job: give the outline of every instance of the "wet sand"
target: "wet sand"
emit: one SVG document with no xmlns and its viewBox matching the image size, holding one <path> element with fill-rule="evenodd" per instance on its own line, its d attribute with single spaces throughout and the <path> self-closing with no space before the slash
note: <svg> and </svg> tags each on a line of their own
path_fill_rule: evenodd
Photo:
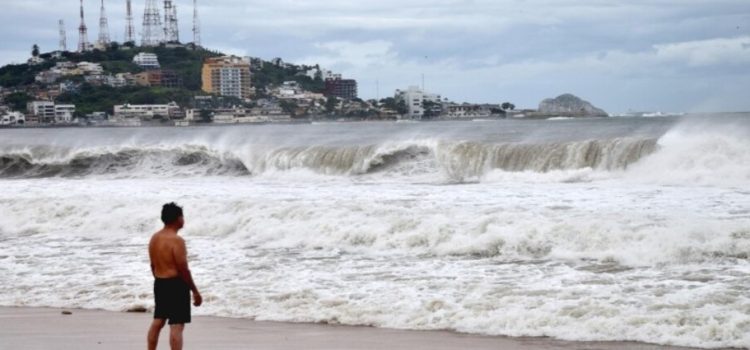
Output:
<svg viewBox="0 0 750 350">
<path fill-rule="evenodd" d="M 300 349 L 313 350 L 405 349 L 414 350 L 468 349 L 551 350 L 561 349 L 610 350 L 618 349 L 633 350 L 674 350 L 687 348 L 670 347 L 628 342 L 571 342 L 540 338 L 514 338 L 467 335 L 444 331 L 406 331 L 361 327 L 263 322 L 249 320 L 208 317 L 194 317 L 193 323 L 186 327 L 185 349 L 251 349 L 284 350 Z M 145 334 L 151 319 L 151 314 L 140 314 L 85 310 L 70 310 L 73 315 L 63 315 L 61 309 L 27 308 L 0 308 L 0 349 L 69 349 L 73 350 L 98 349 L 120 350 L 145 348 Z M 158 349 L 168 349 L 168 329 L 164 328 Z"/>
</svg>

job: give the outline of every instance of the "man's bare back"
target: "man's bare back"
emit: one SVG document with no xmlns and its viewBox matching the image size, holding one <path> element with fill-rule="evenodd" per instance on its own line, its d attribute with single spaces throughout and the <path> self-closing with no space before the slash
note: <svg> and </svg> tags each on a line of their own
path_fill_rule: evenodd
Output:
<svg viewBox="0 0 750 350">
<path fill-rule="evenodd" d="M 185 324 L 191 322 L 190 301 L 191 292 L 195 306 L 200 306 L 202 302 L 202 297 L 195 284 L 188 266 L 186 245 L 184 239 L 178 236 L 178 231 L 184 227 L 184 219 L 181 208 L 173 203 L 165 204 L 162 210 L 162 220 L 165 224 L 164 228 L 152 236 L 149 245 L 149 254 L 152 273 L 155 279 L 154 284 L 155 308 L 153 321 L 147 336 L 148 349 L 153 350 L 157 348 L 160 331 L 169 320 L 170 328 L 170 345 L 173 350 L 182 350 L 182 334 Z"/>
<path fill-rule="evenodd" d="M 152 270 L 154 277 L 163 279 L 179 277 L 179 272 L 177 256 L 182 256 L 186 255 L 185 242 L 177 233 L 166 228 L 164 228 L 152 236 L 149 246 L 149 253 Z M 179 259 L 183 261 L 186 263 L 186 259 Z"/>
</svg>

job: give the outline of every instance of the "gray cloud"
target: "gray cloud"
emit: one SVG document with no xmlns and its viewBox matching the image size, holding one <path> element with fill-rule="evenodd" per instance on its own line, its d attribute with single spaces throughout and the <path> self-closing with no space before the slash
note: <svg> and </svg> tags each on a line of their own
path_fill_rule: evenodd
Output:
<svg viewBox="0 0 750 350">
<path fill-rule="evenodd" d="M 457 101 L 496 102 L 510 100 L 518 105 L 533 107 L 541 99 L 565 92 L 578 94 L 610 111 L 643 110 L 695 111 L 718 110 L 750 110 L 750 102 L 741 94 L 750 78 L 750 29 L 750 2 L 743 0 L 404 0 L 357 1 L 329 0 L 279 0 L 272 2 L 229 0 L 200 1 L 204 45 L 231 53 L 271 58 L 279 56 L 296 63 L 318 63 L 359 80 L 361 95 L 366 98 L 375 97 L 379 81 L 381 98 L 397 88 L 420 84 L 424 73 L 427 88 Z M 26 60 L 32 43 L 39 43 L 44 51 L 57 48 L 57 19 L 64 18 L 67 22 L 69 48 L 77 42 L 77 1 L 41 0 L 2 0 L 4 9 L 0 16 L 1 39 L 0 64 Z M 114 38 L 122 38 L 124 29 L 124 1 L 107 0 L 110 30 Z M 192 1 L 178 1 L 183 41 L 189 41 Z M 90 41 L 95 39 L 97 31 L 98 1 L 86 0 Z M 134 0 L 139 25 L 144 1 Z"/>
</svg>

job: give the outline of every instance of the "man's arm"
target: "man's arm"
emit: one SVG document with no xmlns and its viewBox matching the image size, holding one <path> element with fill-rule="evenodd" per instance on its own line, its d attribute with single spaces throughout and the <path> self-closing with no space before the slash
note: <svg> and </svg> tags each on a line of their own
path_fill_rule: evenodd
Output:
<svg viewBox="0 0 750 350">
<path fill-rule="evenodd" d="M 195 306 L 200 306 L 202 303 L 202 297 L 195 284 L 188 266 L 187 255 L 187 251 L 184 239 L 178 237 L 178 242 L 175 247 L 174 254 L 175 260 L 180 278 L 186 282 L 190 288 L 193 294 L 195 300 L 194 302 Z"/>
</svg>

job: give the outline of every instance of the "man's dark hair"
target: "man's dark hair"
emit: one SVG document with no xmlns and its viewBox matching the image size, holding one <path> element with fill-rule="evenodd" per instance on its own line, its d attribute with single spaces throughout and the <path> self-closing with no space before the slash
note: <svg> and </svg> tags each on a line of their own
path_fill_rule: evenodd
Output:
<svg viewBox="0 0 750 350">
<path fill-rule="evenodd" d="M 164 205 L 162 209 L 161 218 L 162 222 L 166 225 L 173 223 L 179 219 L 179 217 L 183 216 L 183 212 L 182 208 L 173 202 Z"/>
</svg>

